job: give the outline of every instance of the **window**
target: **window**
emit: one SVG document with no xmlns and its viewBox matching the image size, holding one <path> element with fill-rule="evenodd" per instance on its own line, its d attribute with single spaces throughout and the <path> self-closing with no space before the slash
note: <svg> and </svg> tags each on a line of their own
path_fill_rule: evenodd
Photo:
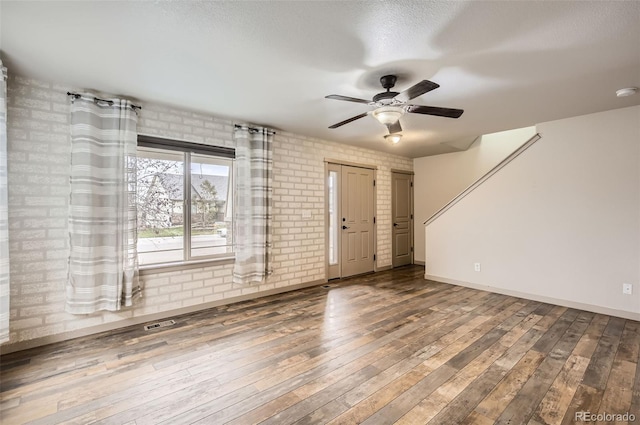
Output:
<svg viewBox="0 0 640 425">
<path fill-rule="evenodd" d="M 146 265 L 196 261 L 233 255 L 233 212 L 233 166 L 234 150 L 230 149 L 155 138 L 139 135 L 138 142 L 137 175 L 138 243 L 139 265 Z"/>
<path fill-rule="evenodd" d="M 337 186 L 338 178 L 338 172 L 336 171 L 330 170 L 328 176 L 328 196 L 329 218 L 329 265 L 335 265 L 339 264 L 338 255 L 338 243 L 339 231 L 338 229 L 339 221 L 338 217 L 339 213 L 337 208 L 338 206 L 338 190 Z"/>
</svg>

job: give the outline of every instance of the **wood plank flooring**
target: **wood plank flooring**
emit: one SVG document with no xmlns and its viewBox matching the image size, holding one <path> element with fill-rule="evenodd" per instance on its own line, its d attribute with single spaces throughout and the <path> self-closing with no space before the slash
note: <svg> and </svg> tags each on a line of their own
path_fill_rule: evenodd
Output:
<svg viewBox="0 0 640 425">
<path fill-rule="evenodd" d="M 332 283 L 329 288 L 316 287 L 175 317 L 175 326 L 149 331 L 137 326 L 2 356 L 0 360 L 0 417 L 2 424 L 258 424 L 543 424 L 574 424 L 576 412 L 632 414 L 640 424 L 640 322 L 633 321 L 424 280 L 422 267 L 412 266 Z"/>
</svg>

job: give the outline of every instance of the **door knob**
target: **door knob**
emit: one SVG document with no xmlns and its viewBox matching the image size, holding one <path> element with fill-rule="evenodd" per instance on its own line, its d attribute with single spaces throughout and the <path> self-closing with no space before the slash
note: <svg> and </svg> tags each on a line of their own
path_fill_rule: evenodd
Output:
<svg viewBox="0 0 640 425">
<path fill-rule="evenodd" d="M 342 228 L 344 230 L 350 228 L 347 226 L 343 225 Z"/>
<path fill-rule="evenodd" d="M 398 223 L 393 223 L 394 228 L 395 227 L 398 226 Z"/>
</svg>

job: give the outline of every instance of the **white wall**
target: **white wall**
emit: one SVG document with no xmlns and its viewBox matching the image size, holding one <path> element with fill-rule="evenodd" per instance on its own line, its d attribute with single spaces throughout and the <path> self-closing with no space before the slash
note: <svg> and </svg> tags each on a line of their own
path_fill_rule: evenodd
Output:
<svg viewBox="0 0 640 425">
<path fill-rule="evenodd" d="M 414 204 L 415 224 L 414 234 L 415 254 L 415 260 L 421 263 L 425 261 L 424 240 L 424 229 L 422 223 L 461 192 L 485 174 L 534 135 L 536 131 L 535 126 L 519 129 L 490 134 L 479 137 L 466 151 L 425 157 L 414 159 L 414 188 L 415 200 Z"/>
<path fill-rule="evenodd" d="M 492 290 L 640 320 L 640 106 L 637 106 L 540 124 L 537 128 L 543 138 L 484 183 L 426 228 L 426 274 L 429 278 Z M 622 295 L 622 282 L 633 284 L 633 295 Z M 474 272 L 475 262 L 481 263 L 481 272 Z"/>
<path fill-rule="evenodd" d="M 278 131 L 274 139 L 274 200 L 273 275 L 262 285 L 238 285 L 231 283 L 232 264 L 219 264 L 179 271 L 160 271 L 140 277 L 145 288 L 142 302 L 120 312 L 104 312 L 79 316 L 66 313 L 64 309 L 68 248 L 67 216 L 68 212 L 70 155 L 69 120 L 69 101 L 66 92 L 75 88 L 9 74 L 8 86 L 8 158 L 11 283 L 10 316 L 10 345 L 1 346 L 4 352 L 142 321 L 206 307 L 283 288 L 320 282 L 325 279 L 324 158 L 377 165 L 377 268 L 391 267 L 391 169 L 412 170 L 412 159 Z M 139 100 L 142 106 L 138 126 L 139 133 L 221 146 L 233 146 L 233 120 Z M 312 219 L 302 219 L 301 210 L 313 210 Z"/>
</svg>

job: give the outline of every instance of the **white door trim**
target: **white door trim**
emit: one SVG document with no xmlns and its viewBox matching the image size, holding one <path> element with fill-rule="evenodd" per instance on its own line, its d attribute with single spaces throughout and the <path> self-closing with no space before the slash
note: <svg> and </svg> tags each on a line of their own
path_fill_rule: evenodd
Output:
<svg viewBox="0 0 640 425">
<path fill-rule="evenodd" d="M 373 249 L 374 253 L 373 270 L 374 272 L 378 271 L 377 241 L 378 237 L 377 232 L 377 225 L 379 216 L 377 206 L 377 166 L 350 162 L 341 160 L 331 159 L 325 159 L 324 183 L 325 189 L 325 280 L 335 278 L 334 274 L 330 272 L 329 257 L 329 235 L 330 229 L 328 176 L 331 169 L 335 170 L 335 166 L 339 167 L 344 166 L 354 167 L 373 170 L 373 178 L 375 186 L 373 192 L 373 210 L 374 214 L 373 233 Z M 341 243 L 338 243 L 339 270 L 340 270 L 338 278 L 342 278 L 341 249 Z M 341 172 L 338 172 L 338 188 L 341 188 Z M 338 212 L 340 218 L 341 216 L 341 205 L 338 205 Z M 340 199 L 340 192 L 337 197 Z"/>
</svg>

